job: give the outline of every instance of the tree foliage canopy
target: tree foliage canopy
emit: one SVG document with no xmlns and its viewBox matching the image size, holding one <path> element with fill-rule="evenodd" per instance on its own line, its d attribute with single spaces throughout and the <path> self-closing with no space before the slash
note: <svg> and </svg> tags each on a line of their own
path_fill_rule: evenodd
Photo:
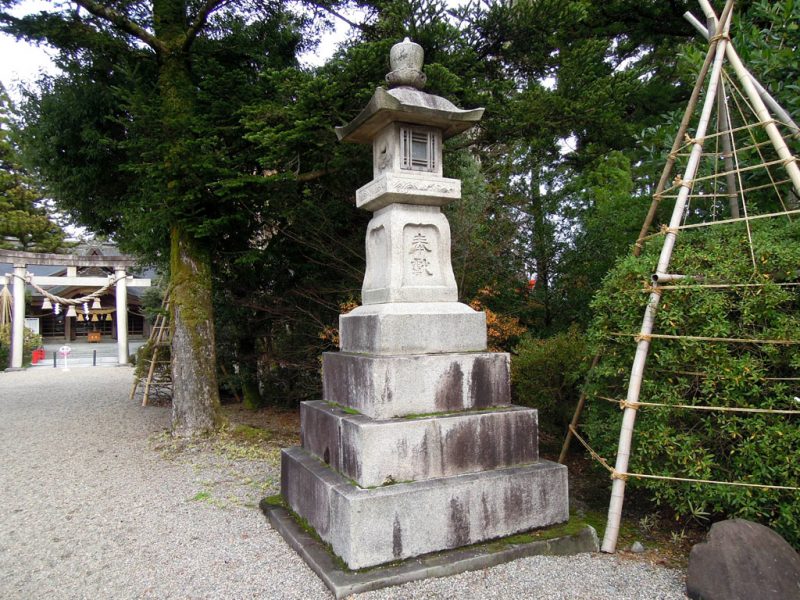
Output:
<svg viewBox="0 0 800 600">
<path fill-rule="evenodd" d="M 60 225 L 53 220 L 42 198 L 41 193 L 33 181 L 23 170 L 19 160 L 17 150 L 10 138 L 9 117 L 11 110 L 10 101 L 4 89 L 0 83 L 0 248 L 39 252 L 57 252 L 65 246 L 65 234 Z"/>
</svg>

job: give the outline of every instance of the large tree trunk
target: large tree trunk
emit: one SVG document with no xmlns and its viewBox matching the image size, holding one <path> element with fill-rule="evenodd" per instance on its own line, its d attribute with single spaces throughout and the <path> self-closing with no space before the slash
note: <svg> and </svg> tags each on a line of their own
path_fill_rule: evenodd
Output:
<svg viewBox="0 0 800 600">
<path fill-rule="evenodd" d="M 217 384 L 210 257 L 179 221 L 173 221 L 171 231 L 170 283 L 171 326 L 173 331 L 172 352 L 173 405 L 172 424 L 174 435 L 196 435 L 217 429 L 224 423 Z M 162 128 L 166 141 L 163 161 L 164 183 L 164 198 L 179 218 L 185 205 L 202 187 L 193 168 L 192 143 L 192 124 L 197 117 L 195 113 L 195 87 L 192 82 L 190 60 L 184 47 L 186 20 L 186 2 L 182 0 L 156 0 L 153 4 L 155 32 L 164 45 L 159 54 L 159 71 L 158 82 L 162 108 Z"/>
<path fill-rule="evenodd" d="M 193 435 L 218 429 L 224 422 L 220 402 L 217 382 L 215 342 L 211 296 L 212 290 L 210 260 L 175 226 L 171 233 L 171 274 L 170 303 L 173 332 L 172 349 L 172 376 L 173 384 L 172 417 L 173 435 Z"/>
</svg>

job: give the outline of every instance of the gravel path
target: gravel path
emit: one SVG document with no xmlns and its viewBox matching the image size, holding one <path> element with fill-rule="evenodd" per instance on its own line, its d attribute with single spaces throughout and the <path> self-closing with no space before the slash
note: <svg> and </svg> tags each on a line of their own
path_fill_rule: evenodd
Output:
<svg viewBox="0 0 800 600">
<path fill-rule="evenodd" d="M 59 369 L 39 369 L 0 374 L 0 599 L 69 598 L 199 598 L 331 598 L 328 590 L 271 528 L 256 506 L 259 498 L 277 492 L 279 472 L 277 455 L 243 453 L 219 443 L 176 449 L 164 433 L 169 423 L 169 408 L 155 407 L 142 408 L 127 399 L 133 370 L 125 368 L 77 368 L 65 373 Z M 613 557 L 584 555 L 576 557 L 533 557 L 478 572 L 420 582 L 360 595 L 359 600 L 386 598 L 446 598 L 685 599 L 682 573 Z"/>
</svg>

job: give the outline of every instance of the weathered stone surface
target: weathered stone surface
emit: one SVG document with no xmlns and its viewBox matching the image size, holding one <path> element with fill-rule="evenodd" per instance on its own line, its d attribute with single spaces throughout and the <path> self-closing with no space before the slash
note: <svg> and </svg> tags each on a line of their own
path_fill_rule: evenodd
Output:
<svg viewBox="0 0 800 600">
<path fill-rule="evenodd" d="M 332 514 L 330 510 L 331 502 L 331 493 L 334 487 L 342 483 L 342 478 L 329 469 L 307 469 L 297 468 L 296 462 L 286 460 L 282 454 L 281 471 L 281 493 L 287 500 L 291 498 L 291 505 L 294 511 L 306 518 L 312 525 L 317 533 L 325 540 L 330 535 Z M 282 450 L 283 454 L 295 448 Z"/>
<path fill-rule="evenodd" d="M 423 48 L 406 37 L 403 41 L 392 46 L 390 53 L 390 63 L 392 71 L 386 75 L 386 80 L 391 87 L 402 86 L 409 86 L 419 89 L 423 88 L 427 78 L 422 71 L 424 53 Z"/>
<path fill-rule="evenodd" d="M 356 416 L 320 403 L 305 403 L 302 410 L 303 448 L 286 449 L 282 456 L 282 493 L 287 502 L 354 569 L 466 545 L 565 521 L 568 517 L 566 467 L 537 459 L 536 411 L 509 407 L 509 356 L 487 353 L 486 315 L 458 302 L 450 255 L 451 233 L 440 206 L 460 196 L 460 182 L 442 177 L 442 147 L 445 140 L 478 122 L 484 109 L 462 111 L 445 99 L 422 91 L 421 47 L 407 40 L 392 49 L 391 90 L 378 89 L 366 108 L 349 124 L 336 130 L 340 140 L 373 144 L 373 180 L 357 192 L 357 206 L 375 212 L 366 234 L 367 267 L 362 289 L 363 305 L 340 318 L 340 353 L 324 356 L 324 400 L 361 411 Z M 463 415 L 464 410 L 499 408 L 505 409 Z M 430 415 L 418 420 L 398 418 L 410 414 Z M 462 414 L 433 417 L 431 413 L 462 411 Z"/>
<path fill-rule="evenodd" d="M 740 518 L 714 523 L 705 542 L 694 546 L 690 552 L 687 580 L 687 593 L 690 598 L 706 600 L 795 600 L 800 598 L 800 556 L 781 536 L 769 528 Z"/>
<path fill-rule="evenodd" d="M 420 128 L 404 123 L 391 123 L 379 132 L 373 141 L 373 181 L 356 190 L 356 207 L 375 212 L 383 207 L 375 198 L 382 193 L 410 192 L 414 190 L 404 190 L 403 182 L 426 182 L 443 184 L 431 190 L 416 201 L 401 200 L 403 203 L 439 206 L 453 200 L 456 186 L 460 197 L 460 180 L 444 179 L 442 167 L 442 141 L 441 132 L 434 128 Z M 427 148 L 432 151 L 432 161 L 425 170 L 410 169 L 405 161 L 403 135 L 409 129 L 430 134 L 432 145 Z M 377 181 L 387 174 L 390 179 L 385 179 L 382 186 Z M 444 194 L 445 198 L 439 200 L 437 194 Z M 424 201 L 426 197 L 431 201 Z"/>
<path fill-rule="evenodd" d="M 568 517 L 567 468 L 545 460 L 532 465 L 368 489 L 357 488 L 300 447 L 282 451 L 282 494 L 293 510 L 306 519 L 352 570 L 440 550 L 452 548 L 566 521 Z M 311 495 L 322 502 L 313 505 L 306 499 Z M 289 481 L 303 481 L 303 487 L 285 484 Z"/>
<path fill-rule="evenodd" d="M 377 177 L 356 191 L 356 207 L 371 211 L 377 211 L 393 203 L 400 203 L 408 205 L 420 205 L 441 207 L 461 197 L 461 184 L 460 180 L 432 176 L 408 172 L 403 174 L 388 172 Z"/>
<path fill-rule="evenodd" d="M 538 459 L 537 410 L 515 407 L 497 412 L 443 416 L 415 419 L 374 420 L 362 415 L 350 415 L 322 401 L 301 403 L 301 422 L 303 433 L 303 447 L 334 469 L 362 487 L 372 487 L 394 482 L 423 480 L 533 463 Z"/>
<path fill-rule="evenodd" d="M 510 361 L 507 353 L 460 353 L 387 356 L 373 356 L 341 352 L 332 352 L 323 354 L 323 399 L 354 409 L 372 418 L 383 419 L 407 415 L 489 408 L 510 405 Z"/>
<path fill-rule="evenodd" d="M 486 544 L 436 553 L 415 559 L 361 571 L 350 571 L 335 561 L 323 543 L 302 529 L 296 521 L 285 508 L 262 502 L 261 508 L 272 526 L 303 559 L 333 593 L 336 599 L 348 598 L 356 594 L 423 579 L 449 576 L 469 571 L 481 570 L 525 557 L 538 555 L 563 556 L 599 551 L 599 544 L 596 531 L 588 524 L 576 534 L 524 543 L 502 544 Z"/>
<path fill-rule="evenodd" d="M 450 259 L 450 229 L 447 220 L 437 206 L 415 206 L 404 204 L 391 204 L 375 213 L 367 228 L 366 241 L 366 269 L 362 290 L 362 301 L 364 305 L 392 302 L 456 302 L 457 290 Z"/>
<path fill-rule="evenodd" d="M 342 141 L 361 143 L 370 143 L 381 129 L 394 122 L 402 122 L 436 127 L 441 128 L 444 140 L 468 129 L 477 123 L 483 115 L 484 108 L 465 110 L 459 109 L 447 99 L 418 90 L 400 87 L 390 90 L 378 87 L 367 105 L 355 119 L 346 125 L 335 129 L 338 138 Z"/>
<path fill-rule="evenodd" d="M 487 346 L 485 314 L 458 302 L 400 302 L 361 306 L 340 317 L 340 348 L 344 352 L 384 355 L 417 354 L 429 354 L 449 352 L 484 352 Z"/>
</svg>

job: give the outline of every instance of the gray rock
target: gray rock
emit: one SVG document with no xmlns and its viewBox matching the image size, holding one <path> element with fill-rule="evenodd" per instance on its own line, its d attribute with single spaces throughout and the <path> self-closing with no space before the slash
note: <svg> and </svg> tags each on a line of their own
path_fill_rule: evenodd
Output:
<svg viewBox="0 0 800 600">
<path fill-rule="evenodd" d="M 714 600 L 797 600 L 800 596 L 800 556 L 779 534 L 760 524 L 741 519 L 734 519 L 714 523 L 705 543 L 695 545 L 690 552 L 687 580 L 687 594 L 691 599 Z"/>
<path fill-rule="evenodd" d="M 645 552 L 645 548 L 643 544 L 638 541 L 635 541 L 632 545 L 630 551 L 633 553 L 639 554 Z"/>
</svg>

